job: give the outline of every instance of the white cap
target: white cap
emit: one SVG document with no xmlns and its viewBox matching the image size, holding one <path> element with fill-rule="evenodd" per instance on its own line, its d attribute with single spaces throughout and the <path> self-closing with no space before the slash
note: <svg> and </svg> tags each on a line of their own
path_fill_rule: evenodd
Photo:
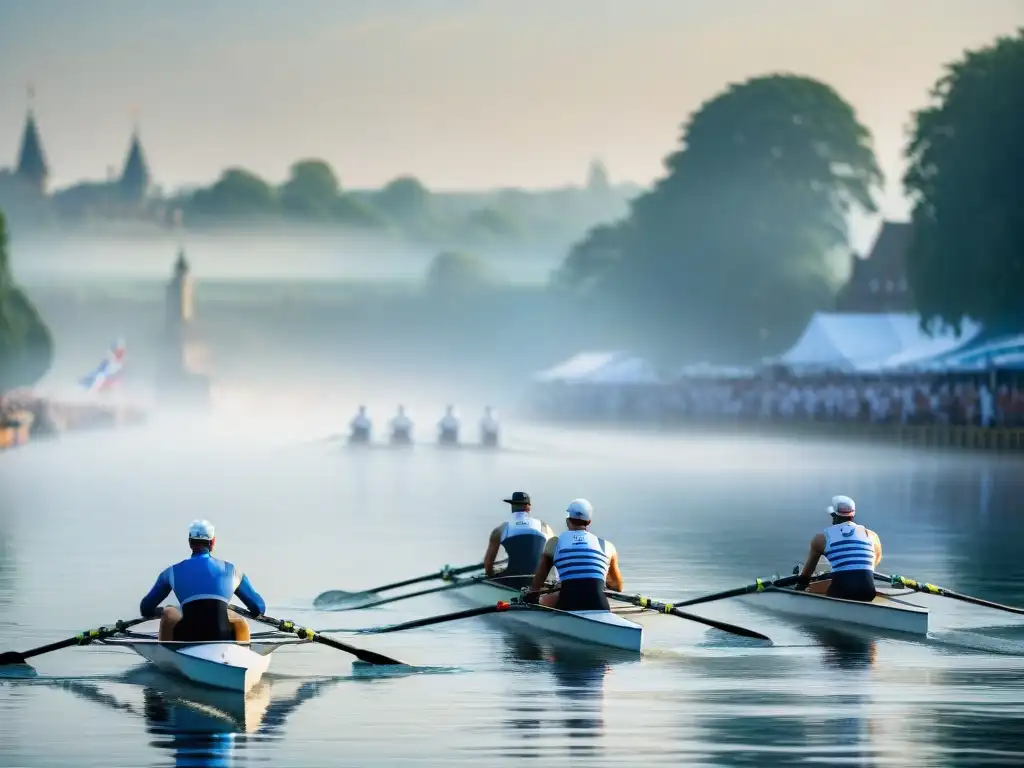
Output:
<svg viewBox="0 0 1024 768">
<path fill-rule="evenodd" d="M 591 503 L 585 499 L 575 499 L 568 505 L 567 512 L 567 518 L 588 522 L 592 521 L 593 509 Z"/>
<path fill-rule="evenodd" d="M 204 540 L 213 541 L 215 534 L 215 530 L 213 524 L 206 520 L 194 520 L 189 527 L 189 540 Z"/>
<path fill-rule="evenodd" d="M 831 503 L 827 510 L 828 514 L 837 516 L 848 517 L 854 517 L 856 510 L 856 506 L 853 499 L 844 495 L 837 495 L 832 498 Z"/>
</svg>

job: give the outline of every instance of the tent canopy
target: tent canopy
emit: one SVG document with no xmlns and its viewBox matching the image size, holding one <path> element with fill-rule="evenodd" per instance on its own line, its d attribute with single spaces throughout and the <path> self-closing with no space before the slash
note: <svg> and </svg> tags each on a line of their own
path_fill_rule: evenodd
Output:
<svg viewBox="0 0 1024 768">
<path fill-rule="evenodd" d="M 834 370 L 852 372 L 879 372 L 898 368 L 951 353 L 968 344 L 982 331 L 980 325 L 967 321 L 963 325 L 961 335 L 957 338 L 951 329 L 943 329 L 930 336 L 921 331 L 919 315 L 914 314 L 816 313 L 801 336 L 790 350 L 770 362 L 798 370 Z"/>
<path fill-rule="evenodd" d="M 989 339 L 982 343 L 970 344 L 946 354 L 919 361 L 911 367 L 923 370 L 935 371 L 939 370 L 958 371 L 979 371 L 993 369 L 1016 370 L 1024 369 L 1024 334 L 1015 334 Z"/>
<path fill-rule="evenodd" d="M 600 369 L 628 357 L 624 352 L 588 352 L 580 353 L 559 364 L 540 372 L 534 374 L 532 378 L 536 382 L 574 382 L 583 380 Z"/>
<path fill-rule="evenodd" d="M 603 384 L 655 384 L 660 383 L 660 378 L 651 364 L 647 361 L 638 357 L 624 357 L 596 370 L 584 377 L 584 383 Z"/>
</svg>

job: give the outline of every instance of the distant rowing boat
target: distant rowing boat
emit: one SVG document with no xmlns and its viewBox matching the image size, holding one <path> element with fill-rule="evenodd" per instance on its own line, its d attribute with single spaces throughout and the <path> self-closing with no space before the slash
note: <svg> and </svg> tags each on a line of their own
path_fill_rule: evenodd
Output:
<svg viewBox="0 0 1024 768">
<path fill-rule="evenodd" d="M 895 600 L 893 594 L 881 593 L 870 603 L 842 599 L 784 588 L 771 588 L 742 597 L 742 601 L 753 607 L 793 617 L 808 619 L 817 622 L 839 623 L 874 629 L 922 636 L 927 635 L 929 613 L 926 608 Z"/>
<path fill-rule="evenodd" d="M 642 613 L 641 609 L 630 606 L 609 611 L 566 611 L 537 607 L 533 610 L 507 611 L 498 619 L 543 632 L 568 638 L 593 645 L 640 653 L 643 645 L 643 627 L 625 617 Z M 471 585 L 453 590 L 450 594 L 477 607 L 481 607 L 515 599 L 521 594 L 518 590 L 488 581 L 481 581 Z M 457 582 L 464 580 L 456 576 L 453 581 Z"/>
<path fill-rule="evenodd" d="M 99 641 L 106 645 L 128 647 L 164 672 L 179 676 L 199 685 L 246 694 L 258 684 L 269 667 L 272 653 L 283 645 L 306 643 L 306 640 L 275 634 L 271 636 L 254 638 L 251 643 L 211 641 L 190 643 L 184 642 L 161 642 L 154 636 L 103 639 Z"/>
</svg>

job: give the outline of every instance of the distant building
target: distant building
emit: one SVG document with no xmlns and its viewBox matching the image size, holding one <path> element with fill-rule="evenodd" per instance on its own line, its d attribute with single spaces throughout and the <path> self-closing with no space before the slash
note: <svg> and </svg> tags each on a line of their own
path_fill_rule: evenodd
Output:
<svg viewBox="0 0 1024 768">
<path fill-rule="evenodd" d="M 33 113 L 30 107 L 27 114 L 16 165 L 14 171 L 14 176 L 28 188 L 41 195 L 46 194 L 49 175 L 49 171 L 42 145 L 37 124 Z"/>
<path fill-rule="evenodd" d="M 853 253 L 851 274 L 847 282 L 839 292 L 836 299 L 836 311 L 858 313 L 916 312 L 906 273 L 906 255 L 910 245 L 912 231 L 910 223 L 884 222 L 869 255 L 865 259 Z"/>
<path fill-rule="evenodd" d="M 589 192 L 606 193 L 611 189 L 608 173 L 604 164 L 599 158 L 595 158 L 591 163 L 588 170 L 586 187 Z"/>
<path fill-rule="evenodd" d="M 186 402 L 193 405 L 204 405 L 208 403 L 210 392 L 210 377 L 203 372 L 209 366 L 209 351 L 203 343 L 194 322 L 194 305 L 193 301 L 194 283 L 184 249 L 180 249 L 166 290 L 165 305 L 165 321 L 161 364 L 158 370 L 157 388 L 162 402 L 169 404 Z"/>
<path fill-rule="evenodd" d="M 150 199 L 153 188 L 152 179 L 138 130 L 133 131 L 122 170 L 119 176 L 108 171 L 106 179 L 80 182 L 49 195 L 48 184 L 50 174 L 37 121 L 30 105 L 27 112 L 15 166 L 11 169 L 0 169 L 0 204 L 14 208 L 34 200 L 52 206 L 53 210 L 63 217 L 76 218 L 93 216 L 161 219 L 166 213 Z"/>
</svg>

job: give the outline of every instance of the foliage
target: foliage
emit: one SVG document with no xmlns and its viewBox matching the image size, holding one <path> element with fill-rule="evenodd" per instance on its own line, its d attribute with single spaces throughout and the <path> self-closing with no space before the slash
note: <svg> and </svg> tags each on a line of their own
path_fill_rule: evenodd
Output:
<svg viewBox="0 0 1024 768">
<path fill-rule="evenodd" d="M 278 204 L 278 197 L 276 191 L 269 183 L 252 173 L 240 168 L 232 168 L 225 171 L 214 185 L 209 188 L 198 190 L 193 196 L 189 206 L 190 210 L 201 214 L 225 216 L 254 215 L 266 214 L 275 210 Z"/>
<path fill-rule="evenodd" d="M 629 216 L 616 224 L 596 227 L 571 249 L 555 279 L 559 285 L 593 289 L 655 328 L 715 339 L 703 353 L 723 352 L 722 346 L 737 354 L 755 354 L 777 337 L 797 329 L 828 299 L 830 259 L 847 242 L 846 215 L 855 206 L 873 212 L 872 188 L 883 180 L 871 147 L 871 135 L 857 120 L 852 108 L 829 86 L 803 76 L 775 75 L 752 79 L 729 88 L 700 107 L 684 129 L 680 149 L 665 160 L 667 174 L 651 191 L 634 200 Z"/>
<path fill-rule="evenodd" d="M 340 184 L 331 166 L 322 160 L 301 160 L 291 166 L 289 179 L 282 185 L 279 192 L 282 209 L 286 212 L 304 218 L 327 218 L 334 213 L 340 193 Z"/>
<path fill-rule="evenodd" d="M 958 327 L 965 316 L 993 325 L 1019 323 L 1024 313 L 1024 186 L 1021 182 L 1024 160 L 1024 29 L 1015 36 L 1002 38 L 986 48 L 971 52 L 950 66 L 933 89 L 934 104 L 916 113 L 912 135 L 905 152 L 909 165 L 903 181 L 906 191 L 915 201 L 912 217 L 914 233 L 907 260 L 908 280 L 924 324 L 937 319 Z"/>
<path fill-rule="evenodd" d="M 445 294 L 458 294 L 471 292 L 493 284 L 494 277 L 486 262 L 476 255 L 453 251 L 444 251 L 435 256 L 428 267 L 425 279 L 426 288 L 431 292 Z"/>
<path fill-rule="evenodd" d="M 410 219 L 423 216 L 428 211 L 430 193 L 420 181 L 410 176 L 404 176 L 395 179 L 388 183 L 374 196 L 374 203 L 382 212 L 399 219 Z"/>
<path fill-rule="evenodd" d="M 46 373 L 52 362 L 53 344 L 50 332 L 34 306 L 22 290 L 15 285 L 10 272 L 7 249 L 6 224 L 2 213 L 0 213 L 0 392 L 33 385 Z"/>
</svg>

